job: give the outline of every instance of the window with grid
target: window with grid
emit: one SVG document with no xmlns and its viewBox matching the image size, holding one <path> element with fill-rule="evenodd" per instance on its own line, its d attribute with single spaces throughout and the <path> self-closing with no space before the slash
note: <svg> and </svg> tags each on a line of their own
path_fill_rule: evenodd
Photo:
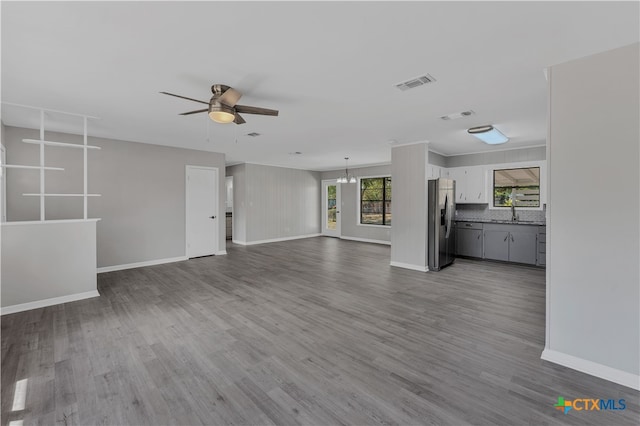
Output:
<svg viewBox="0 0 640 426">
<path fill-rule="evenodd" d="M 390 226 L 392 218 L 391 209 L 391 177 L 376 177 L 372 178 L 360 178 L 360 224 L 371 225 Z"/>
</svg>

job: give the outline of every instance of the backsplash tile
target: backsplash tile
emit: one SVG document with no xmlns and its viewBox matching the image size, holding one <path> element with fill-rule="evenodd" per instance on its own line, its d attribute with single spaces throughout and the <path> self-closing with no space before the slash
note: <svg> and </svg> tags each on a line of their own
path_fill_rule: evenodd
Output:
<svg viewBox="0 0 640 426">
<path fill-rule="evenodd" d="M 511 210 L 507 208 L 498 210 L 489 208 L 487 204 L 457 204 L 456 206 L 455 219 L 478 220 L 511 220 Z M 543 210 L 525 210 L 516 208 L 516 213 L 521 221 L 545 222 L 546 208 L 546 203 L 543 207 Z"/>
</svg>

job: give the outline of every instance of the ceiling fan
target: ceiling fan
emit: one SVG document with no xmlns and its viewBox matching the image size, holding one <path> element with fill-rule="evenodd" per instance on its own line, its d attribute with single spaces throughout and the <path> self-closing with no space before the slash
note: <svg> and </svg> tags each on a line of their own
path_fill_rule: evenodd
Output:
<svg viewBox="0 0 640 426">
<path fill-rule="evenodd" d="M 236 104 L 243 94 L 227 85 L 214 84 L 210 87 L 213 94 L 209 102 L 202 101 L 183 96 L 165 92 L 160 93 L 208 105 L 208 108 L 182 113 L 179 115 L 189 115 L 204 112 L 208 112 L 209 117 L 214 121 L 220 123 L 228 123 L 233 122 L 237 124 L 242 124 L 246 122 L 239 113 L 255 114 L 273 116 L 278 116 L 278 110 Z"/>
</svg>

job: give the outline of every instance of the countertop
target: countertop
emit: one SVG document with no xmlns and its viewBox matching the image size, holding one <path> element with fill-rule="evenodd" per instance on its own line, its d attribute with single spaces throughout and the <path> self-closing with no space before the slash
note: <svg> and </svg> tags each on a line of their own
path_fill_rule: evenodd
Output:
<svg viewBox="0 0 640 426">
<path fill-rule="evenodd" d="M 522 220 L 516 221 L 506 220 L 484 219 L 474 219 L 462 218 L 453 219 L 457 222 L 468 222 L 481 223 L 504 224 L 525 225 L 529 225 L 546 226 L 546 222 L 542 221 L 526 221 Z"/>
</svg>

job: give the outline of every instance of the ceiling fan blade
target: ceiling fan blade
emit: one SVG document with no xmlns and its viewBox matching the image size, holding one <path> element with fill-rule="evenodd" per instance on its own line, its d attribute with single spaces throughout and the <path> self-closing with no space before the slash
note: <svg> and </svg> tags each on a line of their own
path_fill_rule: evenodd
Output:
<svg viewBox="0 0 640 426">
<path fill-rule="evenodd" d="M 246 123 L 242 116 L 240 116 L 236 111 L 234 122 L 235 123 L 239 125 L 239 124 L 243 124 Z"/>
<path fill-rule="evenodd" d="M 208 108 L 206 109 L 196 110 L 179 114 L 180 115 L 187 115 L 199 113 L 203 112 L 207 112 L 209 110 Z"/>
<path fill-rule="evenodd" d="M 188 100 L 205 104 L 209 105 L 209 102 L 202 101 L 190 98 L 183 96 L 170 93 L 166 92 L 158 92 L 160 93 L 176 97 Z"/>
<path fill-rule="evenodd" d="M 218 98 L 218 101 L 224 104 L 232 107 L 235 106 L 238 101 L 241 97 L 242 93 L 230 87 Z"/>
<path fill-rule="evenodd" d="M 250 106 L 240 105 L 236 105 L 235 108 L 237 112 L 253 114 L 273 116 L 278 116 L 279 111 L 271 109 Z"/>
</svg>

